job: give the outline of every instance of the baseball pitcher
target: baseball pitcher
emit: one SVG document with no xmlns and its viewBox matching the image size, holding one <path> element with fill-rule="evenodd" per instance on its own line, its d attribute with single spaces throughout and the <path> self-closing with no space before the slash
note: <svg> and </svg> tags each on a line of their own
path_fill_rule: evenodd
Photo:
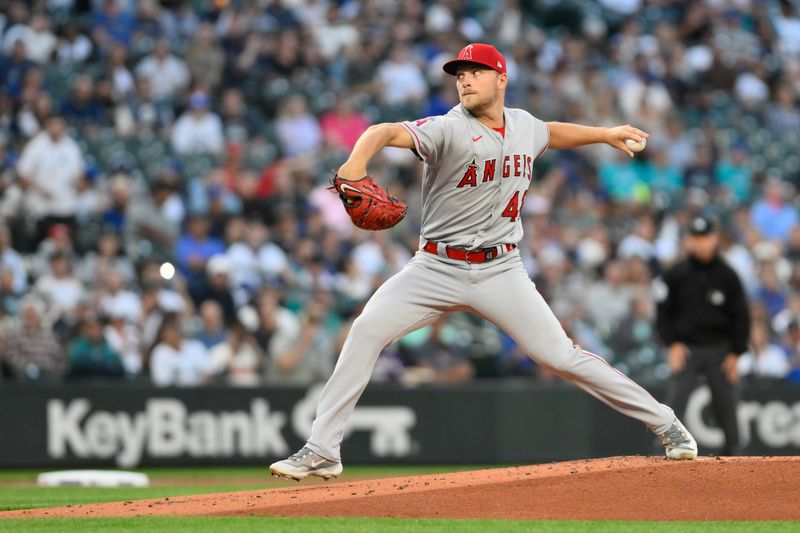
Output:
<svg viewBox="0 0 800 533">
<path fill-rule="evenodd" d="M 669 459 L 695 459 L 697 443 L 671 410 L 600 357 L 574 344 L 529 278 L 516 249 L 524 231 L 520 216 L 533 173 L 533 163 L 547 149 L 563 149 L 603 142 L 634 156 L 626 141 L 642 142 L 648 134 L 628 125 L 606 128 L 542 121 L 523 110 L 504 107 L 504 96 L 508 81 L 505 58 L 492 45 L 473 43 L 462 49 L 457 58 L 442 65 L 445 72 L 455 77 L 460 103 L 443 116 L 429 117 L 409 122 L 376 124 L 363 134 L 332 182 L 356 226 L 369 229 L 383 229 L 397 223 L 405 214 L 405 203 L 385 193 L 366 173 L 370 159 L 386 146 L 411 148 L 424 164 L 420 249 L 409 263 L 377 290 L 351 328 L 334 371 L 320 397 L 310 439 L 299 452 L 270 466 L 273 475 L 299 480 L 311 475 L 328 479 L 342 473 L 340 447 L 346 423 L 368 382 L 381 348 L 408 333 L 429 324 L 448 311 L 465 310 L 476 313 L 508 332 L 536 362 L 617 410 L 640 421 L 660 437 Z"/>
</svg>

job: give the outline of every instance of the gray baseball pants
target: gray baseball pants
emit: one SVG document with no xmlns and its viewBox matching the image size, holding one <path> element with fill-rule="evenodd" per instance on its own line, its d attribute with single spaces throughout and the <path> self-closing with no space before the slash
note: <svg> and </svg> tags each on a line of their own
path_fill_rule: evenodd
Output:
<svg viewBox="0 0 800 533">
<path fill-rule="evenodd" d="M 657 434 L 666 431 L 675 419 L 672 409 L 658 402 L 644 389 L 599 357 L 583 350 L 572 342 L 528 276 L 518 251 L 514 250 L 486 263 L 472 264 L 419 251 L 403 269 L 384 283 L 369 300 L 360 316 L 354 321 L 332 375 L 321 393 L 308 445 L 312 450 L 329 460 L 339 460 L 341 443 L 346 422 L 367 385 L 380 352 L 388 344 L 417 329 L 432 323 L 443 313 L 450 311 L 469 311 L 484 317 L 511 335 L 531 358 L 557 375 L 569 381 L 618 411 L 642 422 Z"/>
</svg>

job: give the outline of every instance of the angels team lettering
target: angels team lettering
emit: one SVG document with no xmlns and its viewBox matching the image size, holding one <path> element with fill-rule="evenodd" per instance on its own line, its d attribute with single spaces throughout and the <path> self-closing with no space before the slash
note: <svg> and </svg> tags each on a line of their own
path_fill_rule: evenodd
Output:
<svg viewBox="0 0 800 533">
<path fill-rule="evenodd" d="M 465 171 L 459 182 L 456 186 L 458 188 L 471 187 L 475 187 L 480 183 L 492 182 L 496 175 L 498 159 L 488 159 L 483 161 L 479 164 L 474 157 L 471 162 L 466 165 Z M 526 178 L 530 181 L 532 177 L 532 171 L 533 157 L 522 154 L 514 154 L 505 156 L 502 161 L 502 178 Z"/>
</svg>

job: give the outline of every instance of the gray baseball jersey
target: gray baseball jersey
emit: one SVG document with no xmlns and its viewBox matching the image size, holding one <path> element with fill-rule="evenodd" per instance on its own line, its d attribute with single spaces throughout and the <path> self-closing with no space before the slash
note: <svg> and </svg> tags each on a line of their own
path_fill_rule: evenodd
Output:
<svg viewBox="0 0 800 533">
<path fill-rule="evenodd" d="M 417 154 L 425 163 L 421 230 L 421 237 L 427 241 L 443 242 L 449 246 L 473 249 L 518 242 L 522 238 L 523 230 L 520 216 L 527 191 L 533 176 L 533 163 L 545 150 L 549 141 L 549 131 L 545 123 L 523 110 L 504 108 L 505 135 L 485 125 L 459 104 L 442 116 L 401 123 L 412 135 Z"/>
<path fill-rule="evenodd" d="M 439 242 L 436 253 L 419 250 L 409 263 L 376 291 L 352 325 L 332 375 L 321 394 L 307 447 L 329 460 L 340 460 L 340 446 L 348 419 L 367 384 L 382 347 L 408 333 L 434 322 L 444 313 L 462 309 L 483 316 L 510 334 L 532 359 L 617 410 L 639 420 L 659 434 L 669 428 L 675 418 L 672 410 L 596 355 L 583 350 L 570 339 L 526 273 L 518 251 L 500 247 L 506 252 L 484 263 L 469 263 L 448 257 L 444 245 L 472 249 L 517 243 L 523 235 L 520 213 L 533 173 L 533 161 L 546 149 L 550 136 L 546 125 L 523 110 L 504 109 L 505 137 L 482 124 L 459 104 L 446 115 L 402 123 L 414 139 L 415 150 L 426 165 L 423 187 L 422 240 Z"/>
</svg>

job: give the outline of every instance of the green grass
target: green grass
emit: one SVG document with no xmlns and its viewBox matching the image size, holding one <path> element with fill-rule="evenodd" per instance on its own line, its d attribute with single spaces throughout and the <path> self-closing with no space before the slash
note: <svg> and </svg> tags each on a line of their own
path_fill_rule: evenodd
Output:
<svg viewBox="0 0 800 533">
<path fill-rule="evenodd" d="M 491 520 L 414 520 L 408 519 L 314 518 L 272 518 L 250 517 L 215 518 L 168 518 L 140 517 L 133 518 L 71 519 L 0 520 L 0 531 L 56 531 L 65 532 L 103 531 L 107 532 L 154 531 L 195 533 L 200 530 L 209 531 L 224 531 L 228 533 L 269 531 L 270 533 L 295 532 L 321 533 L 328 532 L 347 533 L 400 532 L 404 533 L 418 531 L 455 533 L 468 532 L 524 532 L 563 533 L 575 531 L 595 533 L 716 533 L 745 533 L 766 531 L 787 532 L 800 532 L 800 522 L 671 522 L 667 523 L 604 521 L 513 521 Z"/>
<path fill-rule="evenodd" d="M 0 471 L 0 511 L 105 502 L 180 496 L 197 494 L 298 486 L 293 482 L 268 477 L 266 468 L 238 467 L 233 468 L 155 468 L 136 470 L 149 474 L 152 486 L 144 488 L 35 487 L 36 476 L 41 470 Z M 339 479 L 343 481 L 370 478 L 419 475 L 482 468 L 471 466 L 383 466 L 379 467 L 363 466 L 348 467 Z M 323 481 L 310 480 L 311 483 Z"/>
<path fill-rule="evenodd" d="M 243 490 L 263 488 L 263 486 L 228 486 L 206 485 L 199 487 L 127 488 L 87 488 L 51 487 L 27 489 L 0 489 L 0 511 L 83 504 L 157 498 L 219 492 L 229 492 L 235 490 Z"/>
<path fill-rule="evenodd" d="M 153 479 L 165 478 L 202 479 L 250 477 L 254 479 L 264 479 L 267 472 L 266 464 L 264 467 L 243 466 L 239 467 L 204 467 L 200 466 L 190 467 L 156 467 L 135 469 L 135 471 L 148 474 Z M 362 477 L 369 476 L 384 477 L 388 476 L 419 475 L 447 472 L 467 471 L 491 468 L 498 468 L 511 465 L 423 465 L 403 466 L 405 465 L 355 466 L 345 465 L 344 476 Z M 40 473 L 48 471 L 48 469 L 15 469 L 13 470 L 0 470 L 0 486 L 5 482 L 22 481 L 28 481 L 35 482 L 36 476 Z"/>
</svg>

